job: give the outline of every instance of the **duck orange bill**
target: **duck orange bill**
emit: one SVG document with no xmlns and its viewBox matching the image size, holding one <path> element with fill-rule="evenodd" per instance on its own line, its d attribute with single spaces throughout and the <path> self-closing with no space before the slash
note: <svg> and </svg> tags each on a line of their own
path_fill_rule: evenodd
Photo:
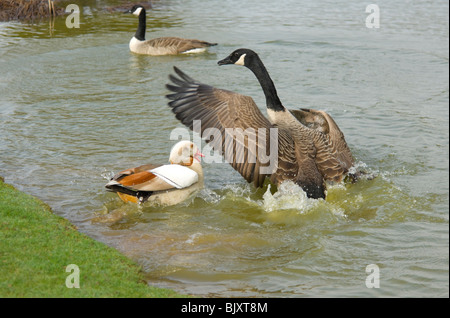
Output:
<svg viewBox="0 0 450 318">
<path fill-rule="evenodd" d="M 199 151 L 201 150 L 197 150 L 196 155 L 195 153 L 194 158 L 198 160 L 199 161 L 201 161 L 200 157 L 205 157 L 205 156 L 204 154 Z"/>
</svg>

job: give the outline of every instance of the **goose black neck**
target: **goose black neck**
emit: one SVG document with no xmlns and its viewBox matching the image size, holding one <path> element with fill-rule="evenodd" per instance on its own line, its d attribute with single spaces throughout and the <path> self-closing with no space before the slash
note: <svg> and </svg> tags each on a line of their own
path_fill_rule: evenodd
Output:
<svg viewBox="0 0 450 318">
<path fill-rule="evenodd" d="M 145 40 L 146 22 L 146 12 L 144 8 L 142 8 L 140 13 L 139 16 L 139 21 L 138 28 L 135 34 L 135 38 L 141 41 L 143 41 Z"/>
<path fill-rule="evenodd" d="M 255 75 L 260 83 L 266 98 L 266 104 L 269 109 L 276 111 L 284 111 L 285 109 L 281 102 L 279 98 L 274 84 L 267 70 L 262 62 L 256 54 L 252 59 L 245 64 Z"/>
</svg>

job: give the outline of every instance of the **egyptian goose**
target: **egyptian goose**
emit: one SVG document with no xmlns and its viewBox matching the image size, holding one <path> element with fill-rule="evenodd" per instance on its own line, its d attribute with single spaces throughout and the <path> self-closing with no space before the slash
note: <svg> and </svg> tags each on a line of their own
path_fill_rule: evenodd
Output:
<svg viewBox="0 0 450 318">
<path fill-rule="evenodd" d="M 129 45 L 130 51 L 138 54 L 153 55 L 173 55 L 187 53 L 200 53 L 205 51 L 208 47 L 216 45 L 218 43 L 211 43 L 194 39 L 185 39 L 177 37 L 162 37 L 149 40 L 145 40 L 146 24 L 146 13 L 145 8 L 141 5 L 135 5 L 125 13 L 131 13 L 139 17 L 139 22 L 137 30 L 134 37 L 130 40 Z"/>
<path fill-rule="evenodd" d="M 326 181 L 340 182 L 349 171 L 353 164 L 353 158 L 342 133 L 332 118 L 325 112 L 305 109 L 289 111 L 282 104 L 277 94 L 276 89 L 264 65 L 256 53 L 248 49 L 240 49 L 235 51 L 226 58 L 218 62 L 219 65 L 231 64 L 242 65 L 252 70 L 259 81 L 265 95 L 269 119 L 265 118 L 252 98 L 233 92 L 216 88 L 196 81 L 174 66 L 174 68 L 179 77 L 168 76 L 173 83 L 165 86 L 174 93 L 166 96 L 170 101 L 169 106 L 181 122 L 192 129 L 194 120 L 201 120 L 201 134 L 208 128 L 216 128 L 223 137 L 205 141 L 210 142 L 215 150 L 224 153 L 235 145 L 236 153 L 243 159 L 239 162 L 228 160 L 232 166 L 236 170 L 249 182 L 253 182 L 256 187 L 261 187 L 266 177 L 270 177 L 271 182 L 277 186 L 286 180 L 291 180 L 303 188 L 309 198 L 326 198 Z M 261 159 L 275 144 L 277 149 L 276 167 L 269 172 L 262 173 L 261 169 L 268 165 Z M 246 139 L 245 131 L 253 131 L 255 136 Z M 275 137 L 269 133 L 273 129 L 277 129 Z M 248 160 L 250 153 L 257 160 Z M 265 133 L 259 138 L 261 130 Z"/>
<path fill-rule="evenodd" d="M 105 185 L 108 191 L 116 192 L 124 202 L 143 203 L 149 201 L 162 205 L 174 205 L 183 201 L 187 198 L 195 191 L 203 186 L 203 174 L 200 157 L 204 156 L 196 145 L 189 141 L 181 141 L 174 145 L 170 153 L 169 160 L 170 164 L 160 165 L 149 164 L 125 170 L 118 173 Z"/>
</svg>

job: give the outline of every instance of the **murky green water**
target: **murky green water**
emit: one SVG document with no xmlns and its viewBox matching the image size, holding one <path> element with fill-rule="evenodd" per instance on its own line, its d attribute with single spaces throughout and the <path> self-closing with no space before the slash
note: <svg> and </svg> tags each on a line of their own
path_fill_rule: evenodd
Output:
<svg viewBox="0 0 450 318">
<path fill-rule="evenodd" d="M 57 19 L 51 29 L 48 20 L 32 25 L 15 22 L 0 23 L 0 174 L 9 182 L 47 202 L 56 213 L 69 219 L 83 232 L 118 249 L 142 265 L 150 284 L 172 288 L 184 293 L 207 296 L 344 297 L 448 297 L 449 283 L 449 87 L 448 80 L 449 36 L 448 1 L 437 1 L 422 3 L 380 1 L 381 29 L 367 29 L 365 5 L 340 1 L 245 1 L 156 1 L 148 16 L 147 38 L 172 35 L 220 42 L 207 53 L 195 56 L 150 57 L 133 55 L 128 50 L 128 42 L 138 24 L 135 17 L 100 9 L 105 5 L 116 1 L 78 1 L 82 10 L 80 29 L 66 29 L 63 17 Z M 252 96 L 265 113 L 263 94 L 253 74 L 244 68 L 217 66 L 216 62 L 238 47 L 250 47 L 259 53 L 270 73 L 285 106 L 323 109 L 331 113 L 342 129 L 359 165 L 378 176 L 373 180 L 331 187 L 326 201 L 307 200 L 296 187 L 287 186 L 274 195 L 264 189 L 255 190 L 226 164 L 204 164 L 206 188 L 189 201 L 174 207 L 139 207 L 123 204 L 103 187 L 113 172 L 149 162 L 166 162 L 173 141 L 168 138 L 175 127 L 181 127 L 167 106 L 165 84 L 174 64 L 200 81 Z M 366 288 L 366 267 L 369 263 L 379 265 L 380 288 Z"/>
</svg>

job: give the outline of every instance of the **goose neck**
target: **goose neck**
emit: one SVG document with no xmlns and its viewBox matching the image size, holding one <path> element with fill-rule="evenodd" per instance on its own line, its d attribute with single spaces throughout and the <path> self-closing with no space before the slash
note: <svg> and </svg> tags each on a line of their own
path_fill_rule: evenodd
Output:
<svg viewBox="0 0 450 318">
<path fill-rule="evenodd" d="M 262 62 L 257 55 L 250 62 L 247 66 L 256 76 L 263 90 L 264 94 L 266 98 L 266 104 L 269 109 L 276 111 L 284 111 L 285 109 L 281 102 L 279 98 L 274 84 L 267 70 Z"/>
<path fill-rule="evenodd" d="M 143 41 L 145 40 L 146 24 L 146 12 L 144 8 L 143 7 L 139 15 L 139 21 L 138 28 L 135 34 L 135 36 L 138 40 Z"/>
</svg>

